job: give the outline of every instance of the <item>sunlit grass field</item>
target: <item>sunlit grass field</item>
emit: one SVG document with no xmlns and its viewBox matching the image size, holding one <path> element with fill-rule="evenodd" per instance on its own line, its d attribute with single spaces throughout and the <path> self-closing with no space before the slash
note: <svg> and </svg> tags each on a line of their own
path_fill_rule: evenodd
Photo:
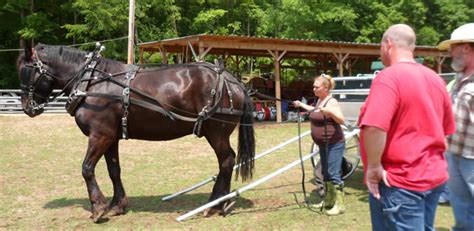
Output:
<svg viewBox="0 0 474 231">
<path fill-rule="evenodd" d="M 215 155 L 205 139 L 188 136 L 173 141 L 155 142 L 132 140 L 125 140 L 120 142 L 120 157 L 124 186 L 129 198 L 129 205 L 127 214 L 109 219 L 99 224 L 94 224 L 90 218 L 89 202 L 85 185 L 81 173 L 81 167 L 87 144 L 87 139 L 77 127 L 72 117 L 64 114 L 57 115 L 49 114 L 30 119 L 25 115 L 0 115 L 0 230 L 7 229 L 35 230 L 42 229 L 76 229 L 87 230 L 91 229 L 134 230 L 138 229 L 169 230 L 367 230 L 371 229 L 366 187 L 362 183 L 361 167 L 346 182 L 346 213 L 336 217 L 330 217 L 306 208 L 302 188 L 302 170 L 299 165 L 265 183 L 245 192 L 237 198 L 233 212 L 225 217 L 217 216 L 206 218 L 199 214 L 181 222 L 176 221 L 177 217 L 206 203 L 212 187 L 212 183 L 168 202 L 162 202 L 161 198 L 197 183 L 217 173 L 218 167 Z M 256 124 L 257 154 L 298 135 L 297 122 L 284 124 Z M 281 168 L 299 158 L 298 143 L 296 142 L 256 161 L 254 181 Z M 102 190 L 109 200 L 112 195 L 112 186 L 108 176 L 104 159 L 101 159 L 96 169 L 96 175 Z M 437 230 L 449 230 L 453 223 L 451 208 L 447 206 L 440 206 L 437 211 L 436 226 Z M 311 204 L 319 200 L 314 192 L 312 166 L 309 161 L 304 163 L 305 175 L 304 180 L 307 198 Z M 303 155 L 310 153 L 311 137 L 302 138 L 301 146 Z M 243 182 L 232 181 L 232 189 L 244 186 Z M 309 123 L 301 123 L 301 132 L 309 129 Z M 232 144 L 236 149 L 236 131 L 232 136 Z"/>
</svg>

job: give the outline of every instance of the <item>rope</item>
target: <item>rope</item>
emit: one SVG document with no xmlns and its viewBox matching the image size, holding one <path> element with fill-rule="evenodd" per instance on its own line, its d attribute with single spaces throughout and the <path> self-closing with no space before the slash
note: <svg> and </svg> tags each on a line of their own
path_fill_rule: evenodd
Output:
<svg viewBox="0 0 474 231">
<path fill-rule="evenodd" d="M 306 195 L 305 182 L 305 171 L 303 161 L 301 145 L 301 128 L 300 109 L 298 106 L 298 118 L 297 116 L 298 122 L 298 138 L 299 136 L 298 142 L 298 146 L 300 162 L 301 166 L 302 174 L 302 181 L 301 183 L 304 197 L 304 201 L 308 206 L 308 200 Z"/>
</svg>

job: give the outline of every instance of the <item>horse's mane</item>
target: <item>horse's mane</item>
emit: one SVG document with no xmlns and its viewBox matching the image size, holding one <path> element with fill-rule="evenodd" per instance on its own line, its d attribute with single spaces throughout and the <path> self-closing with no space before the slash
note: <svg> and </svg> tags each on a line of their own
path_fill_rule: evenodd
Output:
<svg viewBox="0 0 474 231">
<path fill-rule="evenodd" d="M 37 50 L 43 50 L 48 55 L 47 59 L 50 64 L 57 66 L 65 64 L 69 66 L 73 66 L 77 68 L 81 67 L 86 59 L 87 52 L 71 47 L 59 45 L 51 45 L 39 44 L 34 48 Z M 101 57 L 99 59 L 101 64 L 108 66 L 109 68 L 120 67 L 123 63 L 113 60 Z"/>
</svg>

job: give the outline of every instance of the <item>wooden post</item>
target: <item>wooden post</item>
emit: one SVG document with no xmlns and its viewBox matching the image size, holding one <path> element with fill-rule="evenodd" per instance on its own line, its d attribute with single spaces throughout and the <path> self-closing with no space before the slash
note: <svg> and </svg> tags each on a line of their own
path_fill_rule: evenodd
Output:
<svg viewBox="0 0 474 231">
<path fill-rule="evenodd" d="M 135 0 L 130 0 L 129 5 L 129 22 L 128 41 L 128 56 L 127 63 L 129 64 L 133 64 L 134 62 L 134 37 L 135 25 L 134 27 L 135 21 Z"/>
<path fill-rule="evenodd" d="M 286 53 L 288 51 L 283 51 L 280 55 L 278 50 L 275 51 L 267 50 L 271 55 L 273 57 L 275 72 L 275 98 L 280 99 L 281 99 L 281 76 L 280 78 L 281 72 L 281 60 Z M 277 113 L 276 120 L 278 123 L 282 122 L 282 112 L 281 101 L 276 100 L 278 101 L 274 102 L 276 103 L 276 109 Z"/>
<path fill-rule="evenodd" d="M 343 76 L 344 64 L 345 60 L 348 58 L 349 54 L 350 53 L 346 53 L 345 55 L 337 53 L 333 53 L 333 54 L 336 58 L 338 63 L 337 62 L 337 66 L 339 70 L 339 77 L 341 77 Z"/>
<path fill-rule="evenodd" d="M 141 48 L 139 51 L 139 63 L 142 64 L 143 64 L 143 60 L 144 62 L 143 57 L 143 51 Z"/>
<path fill-rule="evenodd" d="M 162 63 L 164 64 L 168 64 L 168 56 L 166 51 L 164 47 L 160 46 L 159 50 L 160 52 L 160 54 L 162 58 Z"/>
<path fill-rule="evenodd" d="M 447 57 L 443 57 L 437 56 L 435 58 L 437 65 L 437 71 L 440 75 L 442 72 L 442 65 L 444 62 L 446 58 Z"/>
</svg>

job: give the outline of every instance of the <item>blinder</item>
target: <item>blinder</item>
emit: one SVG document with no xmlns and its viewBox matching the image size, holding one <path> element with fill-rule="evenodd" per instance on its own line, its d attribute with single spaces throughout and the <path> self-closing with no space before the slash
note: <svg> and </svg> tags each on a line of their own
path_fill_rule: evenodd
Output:
<svg viewBox="0 0 474 231">
<path fill-rule="evenodd" d="M 35 114 L 40 111 L 41 113 L 45 103 L 48 99 L 52 92 L 54 87 L 54 79 L 52 74 L 48 73 L 48 71 L 44 68 L 44 64 L 38 58 L 35 54 L 32 64 L 24 64 L 20 71 L 20 80 L 21 94 L 28 97 L 27 104 L 25 110 L 31 111 Z"/>
</svg>

